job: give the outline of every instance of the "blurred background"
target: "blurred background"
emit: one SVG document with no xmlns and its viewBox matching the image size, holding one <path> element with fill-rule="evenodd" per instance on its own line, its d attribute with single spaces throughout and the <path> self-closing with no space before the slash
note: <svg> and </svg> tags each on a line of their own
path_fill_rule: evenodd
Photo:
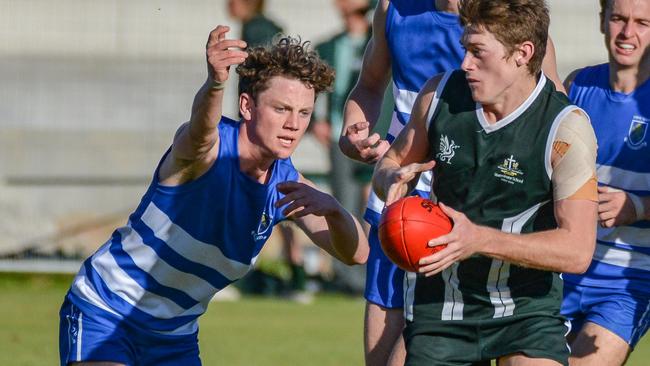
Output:
<svg viewBox="0 0 650 366">
<path fill-rule="evenodd" d="M 130 1 L 108 0 L 2 0 L 0 6 L 0 225 L 0 270 L 75 272 L 80 261 L 105 241 L 115 227 L 122 225 L 146 188 L 159 158 L 170 143 L 175 129 L 189 118 L 192 97 L 205 78 L 204 47 L 209 31 L 219 24 L 231 25 L 231 38 L 240 35 L 240 21 L 229 16 L 227 0 L 146 0 Z M 552 16 L 551 34 L 555 42 L 560 76 L 564 78 L 573 68 L 607 60 L 598 26 L 598 0 L 553 0 L 549 2 Z M 328 39 L 344 27 L 333 1 L 266 0 L 266 14 L 289 34 L 318 43 Z M 326 149 L 308 134 L 293 159 L 298 168 L 328 189 L 326 179 L 330 166 Z M 232 72 L 224 109 L 227 116 L 236 117 L 236 75 Z M 277 255 L 273 243 L 264 256 Z M 62 259 L 57 261 L 34 261 L 53 256 Z"/>
<path fill-rule="evenodd" d="M 56 354 L 56 313 L 70 278 L 78 269 L 82 260 L 105 242 L 115 228 L 124 224 L 148 185 L 159 158 L 171 142 L 175 129 L 189 118 L 193 95 L 206 78 L 205 43 L 209 32 L 219 23 L 231 26 L 230 38 L 241 35 L 241 22 L 228 14 L 228 0 L 57 0 L 0 0 L 0 290 L 0 310 L 4 313 L 12 307 L 25 312 L 8 317 L 12 322 L 0 327 L 0 342 L 12 350 L 20 346 L 27 350 L 46 348 L 46 357 L 36 352 L 32 359 L 12 364 L 56 364 L 33 361 Z M 598 23 L 598 0 L 550 0 L 552 37 L 555 43 L 560 78 L 579 66 L 607 61 Z M 332 37 L 345 27 L 334 0 L 266 0 L 266 15 L 287 33 L 318 44 Z M 303 249 L 307 277 L 344 277 L 339 288 L 358 295 L 363 285 L 363 269 L 336 269 L 300 234 L 295 239 Z M 328 179 L 331 167 L 327 149 L 314 135 L 307 135 L 292 159 L 299 170 L 330 191 Z M 349 309 L 347 325 L 352 326 L 352 356 L 327 346 L 342 357 L 291 361 L 314 364 L 359 364 L 362 355 L 361 330 L 363 306 L 359 295 L 352 304 L 332 302 L 337 309 Z M 272 265 L 283 256 L 283 238 L 275 234 L 263 252 L 261 263 L 278 277 L 286 277 L 286 267 Z M 236 118 L 236 74 L 231 71 L 223 114 Z M 324 318 L 323 324 L 314 326 L 324 334 L 348 334 L 347 330 L 326 328 L 337 321 Z M 232 311 L 244 309 L 255 312 L 277 305 L 245 302 Z M 45 307 L 37 311 L 26 305 L 32 293 L 44 297 Z M 15 273 L 41 273 L 49 275 L 24 282 Z M 240 355 L 222 364 L 256 364 Z M 248 318 L 244 315 L 229 317 L 239 325 Z M 45 337 L 30 344 L 22 338 Z M 211 323 L 202 323 L 203 331 L 209 334 Z M 299 350 L 310 352 L 307 345 L 296 344 Z M 234 347 L 221 347 L 221 357 Z M 26 336 L 12 331 L 19 328 L 28 332 Z M 287 332 L 307 332 L 304 327 Z M 286 356 L 288 350 L 272 351 Z M 292 307 L 286 313 L 297 314 Z M 262 364 L 284 364 L 280 361 Z"/>
</svg>

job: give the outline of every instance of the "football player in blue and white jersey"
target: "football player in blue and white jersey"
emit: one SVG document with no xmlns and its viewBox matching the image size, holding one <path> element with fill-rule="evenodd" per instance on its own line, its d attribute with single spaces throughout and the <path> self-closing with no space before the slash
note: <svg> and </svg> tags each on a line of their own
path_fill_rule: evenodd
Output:
<svg viewBox="0 0 650 366">
<path fill-rule="evenodd" d="M 562 313 L 572 321 L 572 332 L 569 336 L 572 350 L 571 365 L 622 365 L 631 351 L 650 326 L 650 145 L 650 136 L 648 132 L 650 92 L 650 0 L 601 0 L 601 25 L 610 62 L 575 70 L 565 82 L 571 100 L 589 114 L 598 141 L 597 176 L 599 187 L 599 223 L 595 253 L 589 269 L 582 275 L 563 274 L 565 286 Z"/>
<path fill-rule="evenodd" d="M 334 71 L 298 40 L 286 37 L 268 48 L 258 47 L 244 51 L 245 42 L 226 38 L 229 27 L 219 26 L 210 33 L 206 48 L 208 78 L 195 96 L 190 120 L 178 129 L 171 147 L 162 157 L 147 191 L 126 225 L 116 230 L 108 241 L 83 264 L 66 297 L 60 313 L 60 365 L 200 365 L 197 318 L 204 313 L 213 295 L 247 273 L 253 266 L 274 225 L 286 219 L 293 220 L 317 245 L 347 264 L 365 263 L 368 253 L 368 245 L 361 226 L 333 197 L 318 190 L 293 167 L 290 157 L 307 128 L 317 94 L 332 85 Z M 221 115 L 224 87 L 231 66 L 235 64 L 240 77 L 239 110 L 242 119 L 238 122 Z"/>
</svg>

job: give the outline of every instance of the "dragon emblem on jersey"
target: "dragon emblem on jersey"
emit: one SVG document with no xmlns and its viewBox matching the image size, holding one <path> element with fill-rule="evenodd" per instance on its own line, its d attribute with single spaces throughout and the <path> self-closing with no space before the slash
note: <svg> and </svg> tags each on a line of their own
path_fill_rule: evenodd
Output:
<svg viewBox="0 0 650 366">
<path fill-rule="evenodd" d="M 269 230 L 272 226 L 273 218 L 269 216 L 266 210 L 262 214 L 258 225 L 257 232 L 253 231 L 252 234 L 255 240 L 265 239 L 268 238 L 268 234 Z"/>
<path fill-rule="evenodd" d="M 457 149 L 461 146 L 456 145 L 454 141 L 449 139 L 446 135 L 441 135 L 440 140 L 439 153 L 437 153 L 435 157 L 439 159 L 441 162 L 445 162 L 451 165 L 451 160 L 455 154 L 455 149 Z"/>
<path fill-rule="evenodd" d="M 637 150 L 647 146 L 647 142 L 644 141 L 648 127 L 648 122 L 649 120 L 641 116 L 635 115 L 632 120 L 629 128 L 628 135 L 625 139 L 625 141 L 630 149 Z"/>
<path fill-rule="evenodd" d="M 519 163 L 514 157 L 514 155 L 510 155 L 510 157 L 504 159 L 502 164 L 498 165 L 497 168 L 498 172 L 494 172 L 494 176 L 498 178 L 502 181 L 509 184 L 519 183 L 519 184 L 523 183 L 523 178 L 520 177 L 525 173 L 519 169 Z"/>
</svg>

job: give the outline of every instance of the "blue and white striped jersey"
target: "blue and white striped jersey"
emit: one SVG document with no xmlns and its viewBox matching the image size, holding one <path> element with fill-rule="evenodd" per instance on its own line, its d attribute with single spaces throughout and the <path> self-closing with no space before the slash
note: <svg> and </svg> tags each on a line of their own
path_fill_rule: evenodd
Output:
<svg viewBox="0 0 650 366">
<path fill-rule="evenodd" d="M 412 0 L 391 0 L 387 12 L 385 32 L 392 62 L 393 91 L 395 107 L 386 138 L 391 144 L 408 121 L 417 95 L 428 79 L 440 73 L 459 68 L 464 56 L 464 51 L 460 42 L 463 31 L 457 15 L 436 10 L 434 1 Z M 370 223 L 376 225 L 385 203 L 371 192 L 365 218 Z M 419 195 L 429 197 L 431 174 L 423 174 L 416 188 Z"/>
<path fill-rule="evenodd" d="M 261 185 L 240 171 L 238 145 L 239 123 L 223 117 L 219 125 L 220 142 L 218 158 L 212 167 L 198 179 L 179 186 L 170 187 L 159 184 L 157 168 L 150 186 L 126 225 L 116 230 L 104 245 L 84 263 L 69 292 L 70 299 L 81 309 L 92 304 L 116 315 L 143 329 L 168 334 L 185 334 L 197 332 L 197 316 L 204 313 L 210 300 L 215 293 L 246 274 L 254 264 L 261 249 L 271 233 L 273 226 L 283 219 L 282 208 L 275 208 L 274 204 L 283 196 L 276 188 L 277 183 L 298 180 L 298 174 L 289 159 L 278 160 L 273 164 L 270 182 Z"/>
<path fill-rule="evenodd" d="M 627 191 L 642 196 L 650 196 L 650 138 L 647 125 L 650 121 L 650 82 L 646 82 L 629 95 L 612 91 L 609 85 L 609 64 L 602 64 L 583 69 L 576 77 L 571 87 L 569 95 L 570 99 L 589 114 L 598 141 L 597 174 L 599 184 Z M 640 221 L 631 225 L 608 228 L 598 227 L 596 248 L 591 266 L 584 275 L 563 274 L 563 278 L 567 281 L 589 286 L 633 289 L 650 293 L 650 221 Z"/>
</svg>

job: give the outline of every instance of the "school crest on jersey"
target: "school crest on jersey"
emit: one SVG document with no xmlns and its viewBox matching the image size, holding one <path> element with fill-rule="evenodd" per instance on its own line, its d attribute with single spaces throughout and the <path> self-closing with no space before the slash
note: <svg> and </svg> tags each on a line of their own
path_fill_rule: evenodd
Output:
<svg viewBox="0 0 650 366">
<path fill-rule="evenodd" d="M 440 140 L 439 153 L 436 154 L 436 158 L 437 158 L 442 162 L 446 162 L 447 164 L 451 164 L 451 160 L 455 155 L 455 150 L 461 146 L 456 145 L 454 141 L 450 139 L 445 135 L 441 135 Z"/>
<path fill-rule="evenodd" d="M 637 115 L 635 115 L 631 121 L 628 136 L 624 139 L 630 149 L 636 150 L 640 149 L 646 146 L 645 138 L 648 128 L 648 119 Z"/>
<path fill-rule="evenodd" d="M 272 226 L 273 219 L 265 210 L 262 214 L 257 228 L 257 231 L 253 231 L 252 234 L 256 241 L 261 239 L 266 240 L 268 237 Z"/>
<path fill-rule="evenodd" d="M 523 178 L 524 172 L 520 169 L 518 161 L 514 157 L 514 155 L 509 155 L 511 156 L 503 160 L 502 164 L 497 166 L 497 172 L 494 173 L 494 176 L 498 178 L 502 181 L 509 184 L 514 184 L 516 183 L 521 184 L 524 182 Z"/>
</svg>

